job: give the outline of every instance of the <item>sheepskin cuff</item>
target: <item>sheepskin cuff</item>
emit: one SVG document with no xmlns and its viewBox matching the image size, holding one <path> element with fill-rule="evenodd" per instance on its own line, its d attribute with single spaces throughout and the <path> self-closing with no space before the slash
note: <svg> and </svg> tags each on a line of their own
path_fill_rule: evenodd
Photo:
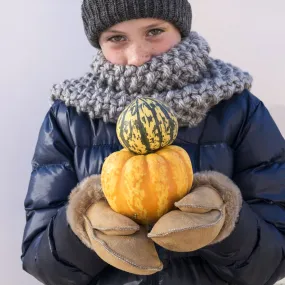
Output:
<svg viewBox="0 0 285 285">
<path fill-rule="evenodd" d="M 87 247 L 92 248 L 91 244 L 85 229 L 85 224 L 84 217 L 89 207 L 102 199 L 105 199 L 101 186 L 101 175 L 93 175 L 86 178 L 75 187 L 72 191 L 69 197 L 69 202 L 67 208 L 67 220 L 72 230 Z"/>
<path fill-rule="evenodd" d="M 203 171 L 205 172 L 200 172 L 194 175 L 193 188 L 194 189 L 201 186 L 209 186 L 217 191 L 220 195 L 224 202 L 225 206 L 225 219 L 224 224 L 220 232 L 216 238 L 211 244 L 217 243 L 223 240 L 229 236 L 233 231 L 238 220 L 240 211 L 242 207 L 242 196 L 240 190 L 234 182 L 230 179 L 224 175 L 218 172 L 212 171 Z"/>
</svg>

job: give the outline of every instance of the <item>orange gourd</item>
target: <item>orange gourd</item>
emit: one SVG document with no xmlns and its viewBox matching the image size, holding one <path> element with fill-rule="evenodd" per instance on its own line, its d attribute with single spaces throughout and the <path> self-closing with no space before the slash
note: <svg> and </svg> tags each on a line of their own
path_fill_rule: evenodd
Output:
<svg viewBox="0 0 285 285">
<path fill-rule="evenodd" d="M 155 222 L 162 216 L 173 208 L 175 202 L 179 200 L 183 197 L 190 191 L 193 180 L 193 173 L 191 161 L 186 151 L 180 147 L 174 145 L 170 145 L 160 149 L 156 152 L 144 155 L 138 155 L 126 149 L 112 153 L 104 162 L 101 174 L 101 181 L 104 194 L 111 208 L 115 211 L 131 218 L 141 224 L 151 224 Z"/>
</svg>

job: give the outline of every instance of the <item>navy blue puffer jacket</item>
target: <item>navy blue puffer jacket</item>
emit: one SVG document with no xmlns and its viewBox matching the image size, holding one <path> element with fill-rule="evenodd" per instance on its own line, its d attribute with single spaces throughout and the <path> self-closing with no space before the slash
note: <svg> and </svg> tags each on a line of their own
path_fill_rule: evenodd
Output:
<svg viewBox="0 0 285 285">
<path fill-rule="evenodd" d="M 70 192 L 82 179 L 93 174 L 99 174 L 105 158 L 113 152 L 122 149 L 115 134 L 115 124 L 106 124 L 101 119 L 92 120 L 85 114 L 78 115 L 74 107 L 66 107 L 62 101 L 56 101 L 47 114 L 41 128 L 32 163 L 33 168 L 28 191 L 25 201 L 26 221 L 22 247 L 23 269 L 45 284 L 52 285 L 124 285 L 137 285 L 150 284 L 171 285 L 175 284 L 184 285 L 236 284 L 265 285 L 273 284 L 285 274 L 285 142 L 269 113 L 261 101 L 246 90 L 241 94 L 237 94 L 227 101 L 223 101 L 211 109 L 206 118 L 195 128 L 182 127 L 174 144 L 184 148 L 191 157 L 194 171 L 214 170 L 229 176 L 240 188 L 244 199 L 239 220 L 232 234 L 220 243 L 189 253 L 179 253 L 171 252 L 157 246 L 158 253 L 164 265 L 163 271 L 149 276 L 138 276 L 121 271 L 107 264 L 81 242 L 69 227 L 66 217 L 66 205 Z"/>
</svg>

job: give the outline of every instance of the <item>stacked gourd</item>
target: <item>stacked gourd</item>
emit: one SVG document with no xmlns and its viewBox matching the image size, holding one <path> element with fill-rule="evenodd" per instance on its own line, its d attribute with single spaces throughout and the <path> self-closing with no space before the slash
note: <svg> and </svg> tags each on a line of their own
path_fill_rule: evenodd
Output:
<svg viewBox="0 0 285 285">
<path fill-rule="evenodd" d="M 119 141 L 124 148 L 120 151 L 115 152 L 108 156 L 103 164 L 101 176 L 102 189 L 107 200 L 111 208 L 115 211 L 131 218 L 141 224 L 152 224 L 174 207 L 174 203 L 179 200 L 187 194 L 191 188 L 193 180 L 193 173 L 190 159 L 186 151 L 180 147 L 171 145 L 177 136 L 178 130 L 178 122 L 172 110 L 165 104 L 153 98 L 137 98 L 128 106 L 122 112 L 117 122 L 116 130 Z"/>
</svg>

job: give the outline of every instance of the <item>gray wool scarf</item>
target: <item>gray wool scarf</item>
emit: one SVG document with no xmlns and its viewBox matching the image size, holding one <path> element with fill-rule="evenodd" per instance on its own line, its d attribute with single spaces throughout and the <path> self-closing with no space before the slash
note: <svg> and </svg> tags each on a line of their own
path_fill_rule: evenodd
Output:
<svg viewBox="0 0 285 285">
<path fill-rule="evenodd" d="M 235 94 L 251 88 L 252 78 L 249 74 L 230 64 L 209 56 L 210 48 L 207 42 L 197 32 L 191 32 L 188 37 L 183 39 L 180 43 L 165 53 L 154 57 L 140 67 L 115 65 L 107 61 L 100 50 L 95 57 L 91 65 L 92 70 L 78 79 L 67 80 L 52 87 L 51 94 L 51 101 L 62 100 L 66 105 L 75 107 L 78 113 L 86 111 L 91 119 L 101 118 L 106 122 L 116 122 L 121 112 L 131 101 L 140 96 L 157 98 L 169 105 L 176 114 L 180 126 L 195 126 L 203 120 L 210 109 L 221 101 L 229 99 Z"/>
</svg>

